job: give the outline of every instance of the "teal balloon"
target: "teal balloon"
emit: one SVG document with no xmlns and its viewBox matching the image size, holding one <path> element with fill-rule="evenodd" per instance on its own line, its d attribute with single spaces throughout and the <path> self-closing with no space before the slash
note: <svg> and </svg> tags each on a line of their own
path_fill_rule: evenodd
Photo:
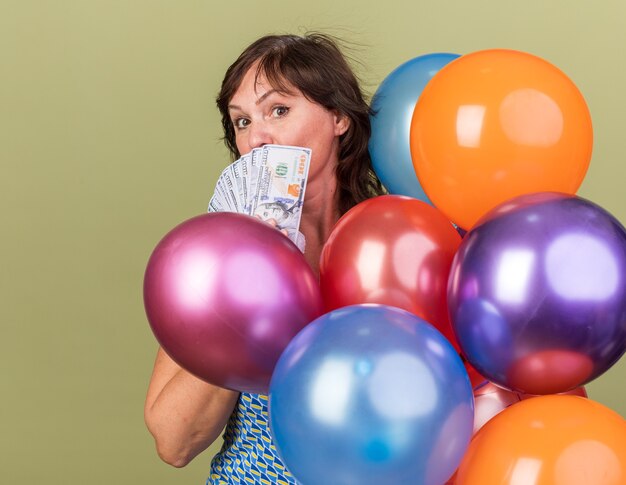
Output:
<svg viewBox="0 0 626 485">
<path fill-rule="evenodd" d="M 364 304 L 339 308 L 320 317 L 301 330 L 283 352 L 275 368 L 270 385 L 269 406 L 270 428 L 274 443 L 285 465 L 301 484 L 349 485 L 411 484 L 441 485 L 453 474 L 463 457 L 472 435 L 474 410 L 471 384 L 462 362 L 454 348 L 439 331 L 416 315 L 391 306 Z"/>
<path fill-rule="evenodd" d="M 434 53 L 417 57 L 402 64 L 389 74 L 383 81 L 373 97 L 372 106 L 374 114 L 371 118 L 372 135 L 368 144 L 374 170 L 383 184 L 391 194 L 403 195 L 415 198 L 431 204 L 415 173 L 410 152 L 410 127 L 414 109 L 420 95 L 431 78 L 444 66 L 460 56 L 456 54 L 446 53 Z"/>
</svg>

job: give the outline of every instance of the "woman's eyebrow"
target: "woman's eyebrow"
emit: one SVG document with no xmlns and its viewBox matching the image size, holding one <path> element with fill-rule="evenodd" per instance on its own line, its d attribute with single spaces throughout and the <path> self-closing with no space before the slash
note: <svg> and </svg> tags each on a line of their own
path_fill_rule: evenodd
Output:
<svg viewBox="0 0 626 485">
<path fill-rule="evenodd" d="M 261 104 L 266 98 L 275 93 L 279 91 L 276 89 L 271 89 L 259 97 L 255 103 L 257 105 Z"/>
<path fill-rule="evenodd" d="M 259 105 L 261 103 L 268 97 L 272 94 L 276 92 L 279 92 L 275 89 L 271 89 L 263 94 L 255 101 L 255 105 Z M 237 110 L 242 111 L 242 109 L 239 105 L 229 104 L 228 107 L 229 110 Z"/>
<path fill-rule="evenodd" d="M 286 96 L 290 96 L 292 94 L 288 91 L 276 89 L 271 89 L 264 93 L 255 101 L 255 106 L 260 104 L 273 94 L 276 93 Z M 243 111 L 241 107 L 233 104 L 229 104 L 228 107 L 229 110 L 236 110 Z"/>
</svg>

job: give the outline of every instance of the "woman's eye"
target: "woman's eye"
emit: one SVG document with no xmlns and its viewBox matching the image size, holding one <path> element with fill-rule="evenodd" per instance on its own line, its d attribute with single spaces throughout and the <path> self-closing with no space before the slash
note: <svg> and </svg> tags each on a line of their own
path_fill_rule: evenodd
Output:
<svg viewBox="0 0 626 485">
<path fill-rule="evenodd" d="M 272 115 L 275 117 L 282 117 L 286 115 L 288 113 L 289 109 L 288 107 L 284 106 L 280 105 L 282 106 L 277 106 L 272 109 Z"/>
<path fill-rule="evenodd" d="M 246 127 L 250 124 L 250 120 L 249 120 L 245 118 L 238 118 L 233 121 L 233 125 L 234 125 L 236 129 L 240 130 Z"/>
</svg>

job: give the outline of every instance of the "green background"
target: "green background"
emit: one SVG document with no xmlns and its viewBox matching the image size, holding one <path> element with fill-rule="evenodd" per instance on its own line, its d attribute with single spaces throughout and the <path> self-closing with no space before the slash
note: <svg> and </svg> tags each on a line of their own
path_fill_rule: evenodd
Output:
<svg viewBox="0 0 626 485">
<path fill-rule="evenodd" d="M 492 47 L 519 49 L 539 55 L 563 69 L 584 93 L 593 117 L 595 136 L 593 159 L 580 193 L 626 221 L 624 127 L 626 72 L 622 55 L 626 40 L 626 2 L 615 0 L 597 2 L 569 1 L 353 1 L 319 0 L 315 2 L 257 1 L 234 2 L 141 0 L 73 1 L 2 0 L 0 7 L 0 212 L 2 225 L 0 287 L 2 298 L 0 309 L 1 335 L 0 484 L 144 484 L 204 483 L 211 457 L 207 452 L 180 471 L 159 462 L 143 422 L 143 402 L 156 348 L 142 306 L 142 279 L 147 259 L 158 240 L 176 224 L 205 210 L 216 177 L 227 162 L 213 100 L 225 69 L 245 46 L 261 34 L 320 29 L 359 43 L 357 55 L 368 68 L 360 70 L 370 95 L 393 68 L 415 56 L 432 52 L 466 53 Z M 587 388 L 592 397 L 626 416 L 626 358 Z"/>
</svg>

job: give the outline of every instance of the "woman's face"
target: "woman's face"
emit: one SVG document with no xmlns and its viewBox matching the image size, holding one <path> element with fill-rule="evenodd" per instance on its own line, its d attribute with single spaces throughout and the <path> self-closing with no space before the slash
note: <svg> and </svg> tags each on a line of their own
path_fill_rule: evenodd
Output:
<svg viewBox="0 0 626 485">
<path fill-rule="evenodd" d="M 279 92 L 270 85 L 262 72 L 255 81 L 256 65 L 253 65 L 244 76 L 241 84 L 229 102 L 229 112 L 235 131 L 237 148 L 242 155 L 266 144 L 274 144 L 306 147 L 312 149 L 312 158 L 309 173 L 309 179 L 313 178 L 325 168 L 334 170 L 338 157 L 339 147 L 339 137 L 350 127 L 348 119 L 309 100 L 297 89 L 288 85 L 290 93 Z"/>
</svg>

